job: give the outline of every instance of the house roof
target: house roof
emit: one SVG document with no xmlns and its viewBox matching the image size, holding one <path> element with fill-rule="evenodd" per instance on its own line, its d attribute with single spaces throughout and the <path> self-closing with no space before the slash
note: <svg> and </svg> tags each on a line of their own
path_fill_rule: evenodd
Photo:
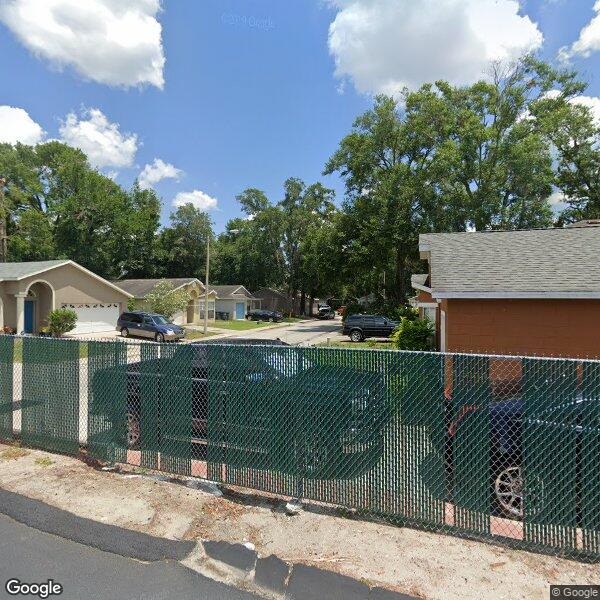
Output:
<svg viewBox="0 0 600 600">
<path fill-rule="evenodd" d="M 9 281 L 16 281 L 34 275 L 39 274 L 62 265 L 72 262 L 68 260 L 52 260 L 48 261 L 18 262 L 6 262 L 0 263 L 0 280 Z"/>
<path fill-rule="evenodd" d="M 135 298 L 139 299 L 144 298 L 155 289 L 158 284 L 165 281 L 169 283 L 176 289 L 193 283 L 198 282 L 203 289 L 204 285 L 196 278 L 162 278 L 160 279 L 130 279 L 114 281 L 112 283 L 131 294 Z"/>
<path fill-rule="evenodd" d="M 283 300 L 288 300 L 288 297 L 283 293 L 275 289 L 271 288 L 261 288 L 252 294 L 257 298 L 261 298 L 261 295 L 270 294 L 278 297 Z"/>
<path fill-rule="evenodd" d="M 17 281 L 37 275 L 41 275 L 56 268 L 66 265 L 70 265 L 106 285 L 126 296 L 131 297 L 127 291 L 71 260 L 65 259 L 63 260 L 35 261 L 21 262 L 8 262 L 0 263 L 0 281 Z"/>
<path fill-rule="evenodd" d="M 209 290 L 217 292 L 217 299 L 238 298 L 241 296 L 245 296 L 249 298 L 255 298 L 243 285 L 209 285 Z"/>
<path fill-rule="evenodd" d="M 530 230 L 426 234 L 420 235 L 419 244 L 422 257 L 429 261 L 430 267 L 432 295 L 436 298 L 600 298 L 600 227 L 589 226 L 583 227 Z"/>
</svg>

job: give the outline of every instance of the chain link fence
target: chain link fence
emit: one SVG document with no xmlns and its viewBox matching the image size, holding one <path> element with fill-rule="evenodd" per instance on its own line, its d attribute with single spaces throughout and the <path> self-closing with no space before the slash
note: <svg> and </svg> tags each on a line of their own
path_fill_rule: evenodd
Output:
<svg viewBox="0 0 600 600">
<path fill-rule="evenodd" d="M 600 560 L 600 362 L 581 360 L 292 347 L 282 344 L 155 344 L 0 336 L 0 438 L 20 437 L 24 445 L 76 455 L 82 446 L 95 458 L 344 507 L 394 523 L 500 542 L 574 558 Z"/>
</svg>

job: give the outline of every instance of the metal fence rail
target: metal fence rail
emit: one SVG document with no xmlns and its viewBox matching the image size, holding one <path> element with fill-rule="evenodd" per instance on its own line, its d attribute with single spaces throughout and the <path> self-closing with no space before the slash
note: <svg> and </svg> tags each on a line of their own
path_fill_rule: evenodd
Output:
<svg viewBox="0 0 600 600">
<path fill-rule="evenodd" d="M 204 344 L 186 345 L 65 340 L 0 336 L 0 439 L 20 435 L 23 444 L 48 450 L 76 454 L 83 444 L 92 457 L 346 507 L 396 523 L 498 541 L 575 558 L 600 560 L 600 362 L 579 360 L 273 346 Z"/>
</svg>

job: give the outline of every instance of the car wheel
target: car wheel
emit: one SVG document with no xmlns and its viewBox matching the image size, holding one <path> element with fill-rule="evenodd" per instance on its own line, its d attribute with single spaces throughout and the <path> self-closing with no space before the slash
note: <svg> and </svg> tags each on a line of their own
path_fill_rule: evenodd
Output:
<svg viewBox="0 0 600 600">
<path fill-rule="evenodd" d="M 129 332 L 127 328 L 122 328 L 120 332 L 121 336 L 121 337 L 126 338 L 129 336 Z"/>
<path fill-rule="evenodd" d="M 361 342 L 363 339 L 363 335 L 361 331 L 359 330 L 353 330 L 350 335 L 350 338 L 352 342 Z"/>
<path fill-rule="evenodd" d="M 520 465 L 513 465 L 503 468 L 497 475 L 494 482 L 494 495 L 497 503 L 502 512 L 511 517 L 521 519 L 523 518 L 523 483 L 522 470 Z"/>
<path fill-rule="evenodd" d="M 133 413 L 129 412 L 127 415 L 127 449 L 134 449 L 138 447 L 140 442 L 141 436 L 141 431 L 140 422 L 138 416 Z"/>
<path fill-rule="evenodd" d="M 165 341 L 165 339 L 164 334 L 160 333 L 156 333 L 155 337 L 155 341 L 161 343 Z"/>
</svg>

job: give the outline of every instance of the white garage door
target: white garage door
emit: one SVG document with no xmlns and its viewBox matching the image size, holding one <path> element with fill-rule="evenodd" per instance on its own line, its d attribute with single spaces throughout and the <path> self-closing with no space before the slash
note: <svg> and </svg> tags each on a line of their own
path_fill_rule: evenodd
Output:
<svg viewBox="0 0 600 600">
<path fill-rule="evenodd" d="M 119 304 L 99 304 L 94 303 L 90 304 L 63 304 L 63 308 L 69 308 L 75 311 L 78 316 L 76 327 L 71 333 L 79 334 L 104 332 L 114 330 L 119 316 Z"/>
</svg>

